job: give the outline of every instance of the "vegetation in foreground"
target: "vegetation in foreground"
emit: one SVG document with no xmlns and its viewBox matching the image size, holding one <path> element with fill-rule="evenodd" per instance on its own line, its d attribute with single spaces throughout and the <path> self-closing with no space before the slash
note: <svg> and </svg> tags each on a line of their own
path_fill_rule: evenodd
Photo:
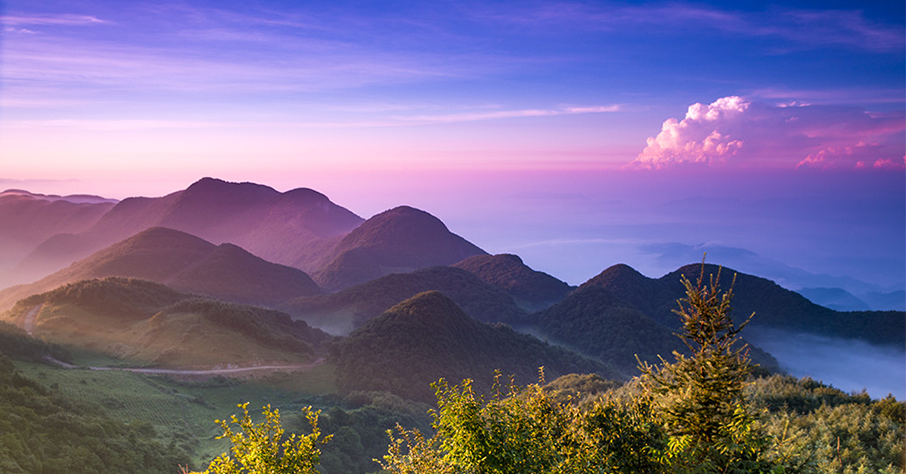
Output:
<svg viewBox="0 0 906 474">
<path fill-rule="evenodd" d="M 747 354 L 735 343 L 740 329 L 729 317 L 732 290 L 721 292 L 714 278 L 708 286 L 683 280 L 688 292 L 677 313 L 683 318 L 684 338 L 693 354 L 688 357 L 675 353 L 675 361 L 654 367 L 642 363 L 642 375 L 624 386 L 589 398 L 560 386 L 558 391 L 545 390 L 540 383 L 521 388 L 511 383 L 504 389 L 498 376 L 490 400 L 476 394 L 469 379 L 452 388 L 443 380 L 436 383 L 437 409 L 432 411 L 434 435 L 427 438 L 420 429 L 396 428 L 380 467 L 396 474 L 449 473 L 685 473 L 904 472 L 903 438 L 906 406 L 890 397 L 873 403 L 867 395 L 849 396 L 807 380 L 797 381 L 779 376 L 753 381 Z M 245 455 L 256 452 L 280 453 L 280 437 L 258 436 L 254 444 L 243 443 L 232 460 L 212 463 L 207 473 L 233 472 Z M 316 443 L 308 443 L 307 459 L 317 459 L 320 452 Z M 317 422 L 311 418 L 314 439 L 318 438 Z M 244 426 L 251 434 L 262 427 Z M 264 467 L 259 472 L 285 472 Z M 588 381 L 573 378 L 581 388 Z"/>
</svg>

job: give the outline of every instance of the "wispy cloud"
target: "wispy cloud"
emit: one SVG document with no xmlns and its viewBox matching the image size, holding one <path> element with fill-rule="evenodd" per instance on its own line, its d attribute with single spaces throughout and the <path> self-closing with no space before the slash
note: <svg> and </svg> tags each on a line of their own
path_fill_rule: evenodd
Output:
<svg viewBox="0 0 906 474">
<path fill-rule="evenodd" d="M 564 27 L 617 32 L 635 31 L 640 26 L 652 27 L 646 32 L 656 36 L 662 33 L 673 34 L 679 30 L 692 31 L 716 31 L 750 37 L 771 37 L 782 38 L 788 42 L 784 47 L 790 50 L 843 45 L 875 52 L 899 52 L 903 50 L 906 31 L 901 24 L 884 24 L 871 21 L 859 10 L 811 10 L 787 8 L 772 8 L 765 11 L 730 11 L 684 3 L 667 3 L 642 6 L 625 6 L 614 4 L 583 4 L 570 2 L 548 3 L 532 8 L 522 8 L 517 11 L 500 7 L 485 7 L 476 9 L 474 15 L 479 19 L 524 27 L 550 28 L 553 24 Z"/>
<path fill-rule="evenodd" d="M 417 123 L 448 123 L 526 117 L 540 117 L 597 113 L 603 113 L 616 112 L 620 110 L 620 105 L 608 105 L 605 106 L 565 107 L 554 109 L 534 109 L 512 110 L 494 111 L 440 115 L 396 116 L 391 118 L 400 122 Z"/>
<path fill-rule="evenodd" d="M 0 16 L 0 24 L 16 26 L 58 25 L 74 26 L 103 24 L 109 22 L 93 16 L 86 15 L 64 14 L 58 15 L 43 15 L 21 16 Z"/>
</svg>

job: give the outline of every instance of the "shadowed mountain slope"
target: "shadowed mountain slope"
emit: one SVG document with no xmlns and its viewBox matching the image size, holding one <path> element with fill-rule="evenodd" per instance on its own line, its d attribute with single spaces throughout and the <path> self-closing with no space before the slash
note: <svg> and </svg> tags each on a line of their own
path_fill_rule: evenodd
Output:
<svg viewBox="0 0 906 474">
<path fill-rule="evenodd" d="M 399 303 L 425 291 L 438 291 L 450 298 L 471 317 L 484 322 L 504 322 L 514 324 L 525 319 L 526 313 L 515 304 L 512 297 L 502 290 L 484 282 L 474 275 L 462 269 L 450 267 L 430 267 L 409 273 L 390 274 L 333 294 L 297 298 L 279 307 L 283 311 L 303 319 L 315 326 L 336 334 L 347 334 L 368 320 L 379 315 Z"/>
<path fill-rule="evenodd" d="M 451 233 L 440 220 L 426 212 L 406 206 L 402 206 L 381 213 L 369 219 L 345 236 L 323 260 L 325 264 L 321 270 L 313 274 L 313 278 L 324 288 L 338 290 L 392 273 L 401 273 L 431 266 L 450 265 L 476 255 L 486 255 L 484 251 L 457 235 Z"/>
<path fill-rule="evenodd" d="M 429 402 L 435 398 L 430 384 L 442 377 L 455 384 L 466 378 L 474 379 L 477 390 L 488 392 L 495 369 L 506 375 L 515 375 L 517 382 L 526 383 L 537 380 L 539 367 L 544 366 L 546 376 L 552 379 L 567 373 L 596 373 L 609 378 L 623 378 L 621 374 L 605 365 L 540 341 L 531 336 L 519 334 L 504 326 L 490 326 L 470 318 L 450 299 L 438 292 L 425 292 L 417 295 L 395 306 L 380 316 L 372 319 L 341 342 L 337 359 L 337 383 L 343 390 L 385 390 L 410 398 Z"/>
<path fill-rule="evenodd" d="M 475 275 L 483 281 L 491 285 L 506 290 L 525 310 L 534 311 L 548 307 L 562 300 L 573 289 L 568 284 L 545 273 L 534 270 L 524 264 L 519 256 L 508 254 L 482 255 L 471 257 L 452 266 L 463 269 Z"/>
<path fill-rule="evenodd" d="M 720 287 L 726 290 L 731 287 L 735 275 L 735 280 L 732 316 L 736 322 L 741 322 L 754 312 L 753 327 L 759 326 L 838 337 L 863 339 L 869 342 L 902 345 L 906 339 L 906 317 L 902 312 L 888 311 L 874 311 L 840 312 L 817 305 L 797 293 L 783 288 L 770 280 L 741 273 L 715 265 L 705 264 L 705 281 L 720 271 Z M 606 288 L 614 293 L 620 300 L 641 311 L 662 324 L 672 328 L 679 328 L 679 318 L 671 311 L 677 307 L 675 302 L 686 294 L 680 279 L 683 274 L 692 282 L 696 282 L 702 273 L 702 264 L 694 264 L 685 266 L 658 279 L 647 279 L 625 265 L 612 267 L 585 284 Z"/>
<path fill-rule="evenodd" d="M 195 297 L 149 281 L 114 277 L 101 280 L 84 280 L 20 300 L 3 318 L 43 340 L 97 352 L 135 364 L 171 367 L 194 367 L 224 364 L 294 363 L 310 361 L 315 347 L 330 336 L 280 312 Z"/>
<path fill-rule="evenodd" d="M 43 292 L 64 284 L 86 279 L 112 276 L 133 277 L 167 284 L 184 291 L 202 294 L 234 302 L 250 304 L 275 305 L 298 296 L 319 294 L 321 289 L 301 270 L 265 261 L 231 244 L 214 245 L 197 237 L 177 230 L 154 227 L 98 252 L 34 283 L 10 288 L 0 291 L 0 309 L 7 308 L 17 300 L 29 295 Z"/>
<path fill-rule="evenodd" d="M 326 196 L 309 189 L 297 189 L 281 193 L 269 187 L 252 183 L 232 183 L 205 177 L 184 190 L 156 198 L 137 197 L 125 199 L 112 208 L 87 231 L 63 238 L 51 238 L 41 244 L 27 258 L 23 265 L 56 263 L 58 269 L 93 252 L 151 227 L 160 226 L 183 231 L 217 244 L 229 242 L 239 246 L 266 260 L 312 270 L 312 262 L 337 242 L 339 238 L 362 223 L 363 219 L 330 201 Z"/>
<path fill-rule="evenodd" d="M 610 290 L 592 285 L 583 285 L 559 303 L 532 316 L 539 330 L 553 341 L 592 357 L 605 361 L 627 373 L 635 373 L 638 365 L 637 357 L 650 363 L 659 363 L 659 356 L 669 359 L 673 351 L 684 351 L 686 347 L 670 328 L 666 327 L 620 299 Z"/>
</svg>

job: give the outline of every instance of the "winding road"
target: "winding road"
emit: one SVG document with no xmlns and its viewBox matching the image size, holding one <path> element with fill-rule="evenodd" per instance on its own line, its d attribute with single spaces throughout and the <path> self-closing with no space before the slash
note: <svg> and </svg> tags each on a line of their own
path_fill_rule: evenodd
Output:
<svg viewBox="0 0 906 474">
<path fill-rule="evenodd" d="M 45 304 L 41 304 L 35 306 L 27 312 L 23 322 L 23 328 L 27 334 L 32 335 L 36 322 L 37 315 L 39 314 L 44 305 Z"/>
<path fill-rule="evenodd" d="M 164 369 L 142 368 L 108 367 L 87 367 L 91 370 L 122 370 L 136 373 L 168 375 L 214 375 L 233 374 L 256 371 L 267 370 L 304 370 L 313 368 L 321 365 L 325 362 L 325 358 L 320 358 L 310 363 L 290 365 L 271 365 L 215 369 L 204 369 L 200 370 L 184 369 Z"/>
</svg>

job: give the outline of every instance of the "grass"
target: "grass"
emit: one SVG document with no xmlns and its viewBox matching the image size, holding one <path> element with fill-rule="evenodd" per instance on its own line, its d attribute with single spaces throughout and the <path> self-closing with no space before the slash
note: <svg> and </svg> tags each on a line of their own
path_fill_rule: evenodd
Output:
<svg viewBox="0 0 906 474">
<path fill-rule="evenodd" d="M 161 438 L 188 447 L 194 454 L 195 468 L 205 467 L 210 460 L 227 449 L 227 441 L 214 439 L 222 432 L 214 421 L 239 413 L 238 404 L 248 402 L 251 409 L 258 410 L 268 404 L 281 410 L 284 417 L 296 416 L 304 406 L 325 407 L 322 396 L 335 393 L 334 366 L 325 364 L 302 372 L 277 372 L 261 378 L 240 380 L 217 377 L 202 381 L 180 381 L 169 377 L 144 375 L 118 370 L 99 371 L 84 369 L 71 369 L 25 362 L 15 362 L 17 368 L 30 377 L 75 399 L 103 405 L 111 416 L 127 422 L 144 422 L 153 424 Z"/>
</svg>

